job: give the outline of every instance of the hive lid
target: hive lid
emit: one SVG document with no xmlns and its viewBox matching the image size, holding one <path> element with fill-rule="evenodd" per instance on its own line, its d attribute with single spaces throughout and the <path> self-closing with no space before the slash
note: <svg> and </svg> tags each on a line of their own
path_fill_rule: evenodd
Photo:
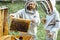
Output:
<svg viewBox="0 0 60 40">
<path fill-rule="evenodd" d="M 8 9 L 8 7 L 4 6 L 0 6 L 0 10 L 4 9 Z"/>
</svg>

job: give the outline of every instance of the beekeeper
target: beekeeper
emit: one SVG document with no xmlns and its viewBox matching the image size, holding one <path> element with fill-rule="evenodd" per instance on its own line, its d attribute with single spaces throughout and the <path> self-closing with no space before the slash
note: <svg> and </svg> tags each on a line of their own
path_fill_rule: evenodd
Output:
<svg viewBox="0 0 60 40">
<path fill-rule="evenodd" d="M 20 10 L 16 13 L 14 14 L 9 15 L 16 18 L 17 18 L 30 19 L 31 21 L 30 27 L 28 31 L 28 34 L 30 34 L 34 36 L 34 40 L 38 40 L 36 39 L 37 27 L 40 23 L 40 19 L 38 11 L 36 9 L 37 5 L 35 1 L 31 0 L 33 1 L 27 1 L 24 9 Z"/>
<path fill-rule="evenodd" d="M 57 37 L 58 31 L 60 27 L 59 24 L 60 26 L 60 22 L 59 13 L 56 8 L 55 6 L 56 4 L 56 0 L 45 0 L 45 2 L 40 2 L 45 6 L 43 7 L 47 10 L 43 10 L 46 11 L 47 16 L 46 14 L 46 20 L 44 28 L 45 28 L 46 32 L 46 40 L 57 40 Z"/>
</svg>

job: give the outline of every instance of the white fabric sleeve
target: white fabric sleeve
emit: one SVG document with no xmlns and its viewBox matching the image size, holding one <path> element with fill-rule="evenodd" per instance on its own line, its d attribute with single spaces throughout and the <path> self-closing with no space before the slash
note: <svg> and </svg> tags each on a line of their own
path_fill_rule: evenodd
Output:
<svg viewBox="0 0 60 40">
<path fill-rule="evenodd" d="M 55 9 L 54 13 L 55 12 L 56 13 L 55 18 L 55 22 L 56 20 L 54 28 L 50 31 L 53 32 L 55 32 L 59 30 L 60 26 L 60 23 L 59 12 Z"/>
<path fill-rule="evenodd" d="M 34 19 L 35 25 L 39 25 L 40 23 L 40 17 L 38 11 L 36 13 L 36 17 Z"/>
<path fill-rule="evenodd" d="M 13 14 L 10 14 L 10 16 L 13 15 L 15 19 L 16 18 L 20 18 L 21 14 L 21 10 L 19 10 L 19 11 Z"/>
</svg>

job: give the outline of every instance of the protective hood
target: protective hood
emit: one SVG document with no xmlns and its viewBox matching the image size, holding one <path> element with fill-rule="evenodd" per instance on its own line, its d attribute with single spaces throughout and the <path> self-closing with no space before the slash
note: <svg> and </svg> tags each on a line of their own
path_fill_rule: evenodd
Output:
<svg viewBox="0 0 60 40">
<path fill-rule="evenodd" d="M 54 8 L 56 4 L 56 0 L 50 0 L 52 4 L 52 5 Z"/>
<path fill-rule="evenodd" d="M 47 0 L 43 1 L 41 1 L 41 6 L 44 11 L 48 14 L 50 13 L 49 10 L 52 10 L 52 12 L 55 5 L 55 1 L 51 0 L 49 1 L 51 2 L 47 2 L 50 0 L 47 1 Z M 54 3 L 53 4 L 53 2 L 54 2 Z"/>
<path fill-rule="evenodd" d="M 34 14 L 36 11 L 36 9 L 31 10 L 31 11 L 27 9 L 27 5 L 28 6 L 30 2 L 34 2 L 37 6 L 36 1 L 30 0 L 26 2 L 25 6 L 25 10 L 27 13 Z"/>
</svg>

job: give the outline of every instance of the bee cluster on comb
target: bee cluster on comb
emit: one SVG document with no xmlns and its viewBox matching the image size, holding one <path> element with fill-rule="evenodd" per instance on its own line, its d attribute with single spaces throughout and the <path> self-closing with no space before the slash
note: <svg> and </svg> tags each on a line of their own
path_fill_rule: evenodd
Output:
<svg viewBox="0 0 60 40">
<path fill-rule="evenodd" d="M 14 18 L 13 18 L 11 22 L 10 29 L 10 30 L 23 32 L 27 32 L 30 24 L 30 20 L 21 19 L 19 18 L 20 19 Z"/>
</svg>

